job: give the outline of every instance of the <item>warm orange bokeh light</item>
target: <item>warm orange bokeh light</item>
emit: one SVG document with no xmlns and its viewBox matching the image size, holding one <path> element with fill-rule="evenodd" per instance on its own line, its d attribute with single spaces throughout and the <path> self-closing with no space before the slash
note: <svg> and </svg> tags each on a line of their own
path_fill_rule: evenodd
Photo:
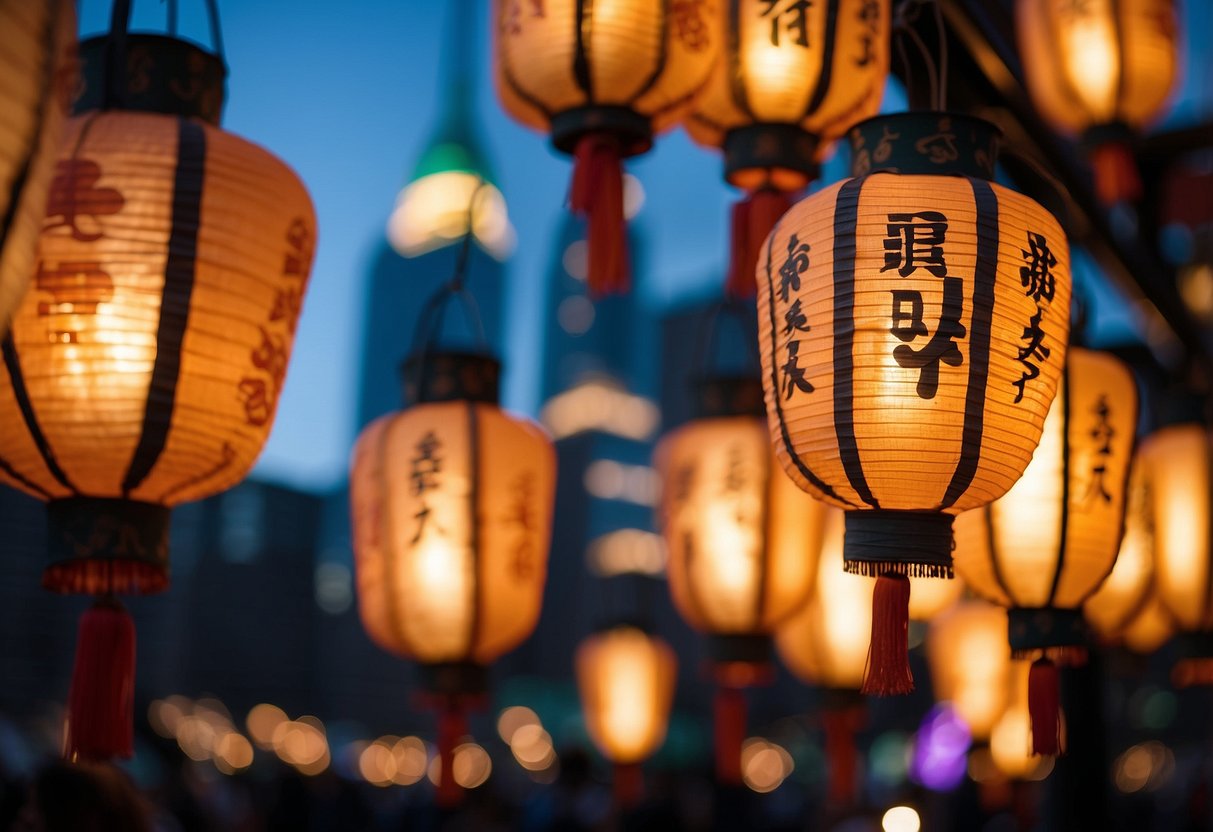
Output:
<svg viewBox="0 0 1213 832">
<path fill-rule="evenodd" d="M 951 702 L 956 712 L 967 724 L 974 739 L 979 741 L 989 739 L 994 724 L 1006 707 L 1011 678 L 1011 659 L 1007 641 L 1007 616 L 1004 610 L 987 602 L 969 601 L 960 604 L 933 622 L 926 642 L 933 689 L 937 700 Z"/>
</svg>

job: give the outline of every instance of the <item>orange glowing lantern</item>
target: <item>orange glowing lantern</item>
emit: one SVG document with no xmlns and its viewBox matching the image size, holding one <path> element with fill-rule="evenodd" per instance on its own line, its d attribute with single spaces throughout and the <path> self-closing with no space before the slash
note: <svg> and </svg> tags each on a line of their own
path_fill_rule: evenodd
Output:
<svg viewBox="0 0 1213 832">
<path fill-rule="evenodd" d="M 810 196 L 784 215 L 768 239 L 758 271 L 760 340 L 766 400 L 773 445 L 786 471 L 799 486 L 846 510 L 845 569 L 878 578 L 865 693 L 906 693 L 914 687 L 907 658 L 909 576 L 951 577 L 952 519 L 956 513 L 988 503 L 1008 490 L 1030 461 L 1056 389 L 1067 342 L 1070 280 L 1066 239 L 1055 219 L 1035 202 L 991 182 L 997 146 L 996 130 L 986 122 L 948 114 L 913 113 L 869 119 L 851 130 L 854 178 Z"/>
<path fill-rule="evenodd" d="M 1150 511 L 1151 498 L 1144 464 L 1134 464 L 1128 488 L 1124 533 L 1114 567 L 1097 591 L 1084 603 L 1083 610 L 1085 619 L 1095 633 L 1107 643 L 1121 640 L 1130 624 L 1143 613 L 1151 598 L 1154 580 L 1154 545 L 1153 518 Z"/>
<path fill-rule="evenodd" d="M 754 269 L 762 242 L 779 216 L 791 206 L 791 195 L 807 186 L 817 175 L 819 154 L 857 122 L 877 114 L 889 68 L 890 0 L 841 0 L 829 3 L 774 3 L 763 0 L 723 0 L 715 5 L 714 14 L 722 54 L 684 127 L 697 143 L 723 151 L 726 180 L 750 194 L 734 205 L 729 289 L 736 296 L 754 295 Z"/>
<path fill-rule="evenodd" d="M 1159 598 L 1156 589 L 1149 595 L 1143 608 L 1123 630 L 1123 639 L 1125 647 L 1138 654 L 1150 654 L 1160 649 L 1176 632 L 1175 619 Z"/>
<path fill-rule="evenodd" d="M 34 271 L 34 255 L 61 132 L 75 79 L 76 20 L 74 4 L 67 0 L 0 0 L 0 80 L 0 112 L 4 112 L 5 126 L 0 132 L 0 336 L 7 329 L 10 317 L 23 296 Z"/>
<path fill-rule="evenodd" d="M 725 783 L 742 783 L 741 752 L 746 733 L 744 687 L 770 680 L 770 641 L 774 629 L 807 601 L 815 577 L 825 506 L 794 486 L 773 458 L 763 417 L 762 388 L 758 379 L 712 379 L 702 384 L 700 400 L 700 416 L 664 438 L 657 452 L 657 467 L 662 479 L 662 525 L 668 553 L 667 569 L 671 594 L 682 617 L 710 637 L 717 685 L 716 710 L 717 777 Z"/>
<path fill-rule="evenodd" d="M 978 741 L 988 740 L 995 723 L 1006 707 L 1011 678 L 1011 656 L 1006 644 L 1007 614 L 1000 607 L 981 601 L 962 602 L 932 623 L 926 644 L 934 694 L 937 700 L 950 702 L 957 713 L 969 727 L 972 738 Z"/>
<path fill-rule="evenodd" d="M 554 147 L 575 157 L 570 206 L 574 212 L 588 217 L 588 283 L 593 294 L 626 291 L 628 278 L 621 170 L 621 158 L 647 152 L 655 135 L 675 126 L 685 115 L 716 61 L 719 45 L 705 5 L 698 3 L 655 3 L 650 0 L 496 0 L 496 76 L 498 95 L 507 113 L 523 124 L 551 135 Z"/>
<path fill-rule="evenodd" d="M 1040 657 L 1033 663 L 1030 695 L 1035 753 L 1058 753 L 1058 675 L 1049 653 L 1081 653 L 1087 641 L 1081 608 L 1113 569 L 1123 532 L 1126 494 L 1137 416 L 1137 392 L 1132 374 L 1122 362 L 1107 354 L 1072 347 L 1068 356 L 1061 390 L 1049 413 L 1041 443 L 1022 478 L 1001 498 L 985 508 L 961 515 L 956 522 L 956 567 L 968 586 L 980 596 L 1009 609 L 1009 640 L 1015 658 Z"/>
<path fill-rule="evenodd" d="M 221 59 L 183 41 L 158 36 L 125 34 L 129 4 L 117 4 L 112 35 L 81 44 L 85 84 L 61 147 L 39 244 L 35 280 L 3 344 L 0 420 L 10 428 L 0 435 L 0 479 L 48 502 L 50 562 L 42 579 L 47 589 L 96 595 L 102 599 L 82 620 L 69 712 L 67 749 L 70 756 L 104 757 L 130 754 L 134 659 L 133 624 L 113 595 L 161 591 L 168 585 L 168 527 L 170 506 L 220 492 L 244 478 L 268 437 L 286 372 L 315 243 L 316 223 L 308 193 L 293 172 L 273 155 L 218 128 L 225 68 Z"/>
<path fill-rule="evenodd" d="M 1141 187 L 1127 146 L 1137 132 L 1159 117 L 1178 75 L 1178 41 L 1174 0 L 1120 0 L 1104 2 L 1059 2 L 1055 0 L 1018 0 L 1016 10 L 1018 41 L 1028 88 L 1039 111 L 1060 130 L 1080 136 L 1091 149 L 1098 193 L 1105 202 L 1138 198 Z"/>
<path fill-rule="evenodd" d="M 1033 755 L 1032 751 L 1029 707 L 1029 688 L 1030 662 L 1021 660 L 1011 662 L 1009 677 L 1009 704 L 994 724 L 989 738 L 991 758 L 998 771 L 1011 780 L 1042 780 L 1052 771 L 1054 764 L 1053 757 Z M 1064 719 L 1061 726 L 1064 747 Z"/>
<path fill-rule="evenodd" d="M 545 579 L 555 481 L 555 451 L 545 432 L 530 420 L 505 413 L 497 406 L 499 363 L 479 354 L 426 353 L 412 364 L 418 374 L 410 396 L 414 406 L 371 422 L 356 442 L 351 467 L 351 508 L 359 606 L 362 622 L 370 637 L 385 650 L 421 663 L 426 676 L 425 685 L 440 710 L 439 745 L 442 769 L 439 781 L 439 801 L 450 804 L 460 796 L 452 771 L 455 745 L 465 732 L 465 710 L 485 693 L 486 666 L 525 640 L 537 624 Z"/>
<path fill-rule="evenodd" d="M 592 635 L 583 641 L 576 651 L 575 666 L 584 719 L 589 736 L 602 754 L 615 766 L 615 795 L 622 806 L 631 806 L 641 797 L 642 785 L 640 764 L 658 750 L 665 739 L 677 674 L 677 661 L 674 653 L 664 641 L 634 626 L 622 625 Z"/>
</svg>

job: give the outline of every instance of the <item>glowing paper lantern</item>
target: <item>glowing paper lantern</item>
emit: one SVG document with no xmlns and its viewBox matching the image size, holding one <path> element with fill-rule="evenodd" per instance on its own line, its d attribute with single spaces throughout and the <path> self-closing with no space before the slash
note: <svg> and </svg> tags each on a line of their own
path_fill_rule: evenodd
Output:
<svg viewBox="0 0 1213 832">
<path fill-rule="evenodd" d="M 996 768 L 1006 777 L 1013 780 L 1042 780 L 1051 772 L 1054 764 L 1053 758 L 1033 755 L 1032 748 L 1028 699 L 1030 663 L 1026 661 L 1013 661 L 1010 668 L 1009 703 L 994 725 L 989 738 L 991 758 Z"/>
<path fill-rule="evenodd" d="M 784 468 L 800 487 L 846 509 L 845 569 L 878 577 L 866 693 L 905 693 L 914 687 L 906 656 L 909 576 L 951 577 L 952 515 L 998 498 L 1014 483 L 1030 460 L 1055 391 L 1067 343 L 1069 292 L 1068 246 L 1056 220 L 1033 201 L 991 182 L 997 141 L 994 129 L 983 121 L 952 115 L 916 113 L 870 119 L 851 130 L 854 178 L 806 198 L 782 218 L 768 239 L 758 271 L 760 342 L 772 443 Z"/>
<path fill-rule="evenodd" d="M 35 280 L 4 342 L 0 418 L 10 429 L 0 434 L 0 479 L 48 502 L 50 562 L 42 581 L 48 589 L 104 596 L 83 621 L 68 718 L 68 754 L 95 757 L 130 753 L 130 698 L 133 692 L 133 626 L 112 595 L 160 591 L 167 586 L 169 507 L 220 492 L 243 479 L 267 439 L 284 381 L 315 243 L 316 222 L 306 190 L 291 170 L 268 152 L 217 128 L 225 69 L 220 59 L 184 42 L 156 36 L 127 36 L 129 80 L 106 76 L 106 39 L 82 43 L 86 85 L 77 106 L 93 107 L 67 123 L 41 234 Z M 186 87 L 198 94 L 182 100 Z"/>
<path fill-rule="evenodd" d="M 1031 698 L 1035 752 L 1057 753 L 1057 671 L 1046 654 L 1056 649 L 1083 648 L 1086 640 L 1081 608 L 1112 570 L 1123 532 L 1127 485 L 1137 417 L 1137 393 L 1132 374 L 1124 364 L 1110 355 L 1073 347 L 1069 353 L 1060 392 L 1049 413 L 1041 443 L 1022 478 L 1003 497 L 987 507 L 961 515 L 956 522 L 956 567 L 968 586 L 980 596 L 1009 609 L 1009 641 L 1015 657 L 1042 656 L 1033 664 Z"/>
<path fill-rule="evenodd" d="M 1150 495 L 1144 465 L 1134 464 L 1128 488 L 1124 533 L 1114 567 L 1097 591 L 1083 605 L 1084 617 L 1096 634 L 1105 641 L 1114 642 L 1120 640 L 1131 623 L 1143 612 L 1151 597 L 1154 577 L 1154 545 L 1153 518 L 1150 512 Z"/>
<path fill-rule="evenodd" d="M 1159 117 L 1177 77 L 1179 56 L 1174 0 L 1118 0 L 1114 2 L 1059 2 L 1055 0 L 1017 0 L 1016 21 L 1020 53 L 1028 88 L 1036 107 L 1058 129 L 1081 137 L 1091 150 L 1099 196 L 1107 202 L 1140 196 L 1140 186 L 1127 145 L 1136 133 Z"/>
<path fill-rule="evenodd" d="M 75 6 L 68 0 L 0 0 L 0 92 L 0 111 L 5 115 L 0 131 L 0 336 L 7 329 L 12 313 L 23 296 L 34 269 L 34 254 L 58 147 L 58 142 L 75 78 Z"/>
<path fill-rule="evenodd" d="M 591 635 L 576 650 L 575 667 L 583 714 L 589 736 L 599 750 L 615 766 L 615 790 L 621 805 L 631 805 L 639 799 L 642 788 L 640 764 L 659 749 L 665 738 L 677 674 L 677 661 L 674 653 L 664 641 L 634 626 L 622 625 Z"/>
<path fill-rule="evenodd" d="M 1123 630 L 1123 640 L 1126 647 L 1133 652 L 1141 654 L 1148 654 L 1158 651 L 1174 634 L 1176 629 L 1174 620 L 1169 611 L 1159 598 L 1156 590 L 1150 593 L 1143 608 Z"/>
<path fill-rule="evenodd" d="M 710 636 L 717 685 L 716 712 L 717 777 L 724 782 L 741 784 L 741 747 L 746 735 L 744 687 L 769 679 L 770 643 L 774 628 L 806 603 L 815 577 L 825 506 L 794 486 L 773 458 L 763 417 L 762 388 L 758 379 L 717 379 L 704 383 L 700 398 L 701 416 L 662 439 L 655 458 L 662 481 L 662 524 L 668 555 L 667 568 L 670 590 L 679 613 L 694 627 Z"/>
<path fill-rule="evenodd" d="M 1006 644 L 1007 618 L 1005 611 L 996 606 L 980 601 L 962 603 L 932 623 L 926 643 L 933 688 L 936 699 L 941 702 L 950 702 L 956 713 L 965 721 L 974 740 L 987 740 L 996 721 L 1006 707 L 1010 681 L 1011 657 Z"/>
<path fill-rule="evenodd" d="M 555 148 L 574 156 L 575 166 L 570 196 L 571 210 L 588 217 L 588 281 L 592 293 L 626 291 L 628 275 L 620 159 L 648 151 L 654 135 L 675 126 L 684 116 L 712 69 L 719 48 L 706 6 L 698 3 L 654 3 L 649 0 L 496 0 L 496 80 L 500 100 L 507 113 L 521 123 L 551 135 Z"/>
<path fill-rule="evenodd" d="M 454 745 L 463 734 L 465 708 L 485 692 L 485 666 L 526 639 L 538 621 L 545 579 L 555 481 L 555 451 L 545 432 L 530 420 L 505 413 L 497 406 L 499 365 L 494 359 L 476 355 L 428 354 L 418 360 L 419 375 L 409 408 L 371 422 L 356 442 L 351 467 L 351 505 L 359 610 L 367 634 L 385 650 L 421 663 L 427 675 L 426 685 L 440 707 L 440 801 L 453 802 L 459 797 L 451 769 Z"/>
<path fill-rule="evenodd" d="M 685 126 L 696 143 L 723 151 L 726 180 L 751 194 L 734 206 L 730 291 L 741 296 L 754 294 L 753 274 L 761 243 L 778 217 L 790 206 L 790 194 L 805 188 L 818 173 L 817 155 L 855 123 L 877 114 L 889 68 L 890 4 L 887 0 L 840 0 L 828 3 L 770 2 L 766 0 L 723 0 L 715 5 L 715 20 L 722 53 Z"/>
</svg>

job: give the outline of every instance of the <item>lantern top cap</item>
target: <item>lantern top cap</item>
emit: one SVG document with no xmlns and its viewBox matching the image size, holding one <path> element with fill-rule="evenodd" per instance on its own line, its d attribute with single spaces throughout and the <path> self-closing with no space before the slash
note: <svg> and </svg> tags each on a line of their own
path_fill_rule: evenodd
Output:
<svg viewBox="0 0 1213 832">
<path fill-rule="evenodd" d="M 499 401 L 501 363 L 493 356 L 480 352 L 436 351 L 424 350 L 409 357 L 403 364 L 402 371 L 404 377 L 406 406 L 439 402 L 462 401 L 497 405 Z"/>
<path fill-rule="evenodd" d="M 934 111 L 913 111 L 876 116 L 854 125 L 848 133 L 852 154 L 851 176 L 858 178 L 873 173 L 893 173 L 907 175 L 939 175 L 966 176 L 986 180 L 994 178 L 1001 132 L 995 125 L 983 119 L 963 114 Z"/>
<path fill-rule="evenodd" d="M 763 387 L 759 378 L 747 376 L 705 375 L 694 382 L 695 419 L 738 417 L 766 417 Z"/>
<path fill-rule="evenodd" d="M 123 70 L 125 75 L 115 87 L 120 90 L 117 103 L 113 98 L 115 85 L 111 85 L 108 72 L 116 42 L 111 34 L 84 39 L 79 46 L 81 65 L 81 89 L 73 104 L 73 114 L 102 109 L 116 109 L 148 112 L 199 119 L 214 126 L 219 126 L 224 101 L 227 68 L 222 58 L 187 40 L 159 34 L 125 34 Z"/>
</svg>

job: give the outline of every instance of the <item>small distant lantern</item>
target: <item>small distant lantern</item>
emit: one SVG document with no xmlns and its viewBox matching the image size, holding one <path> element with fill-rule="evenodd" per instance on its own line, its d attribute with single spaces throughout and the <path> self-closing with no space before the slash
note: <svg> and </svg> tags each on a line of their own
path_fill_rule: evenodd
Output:
<svg viewBox="0 0 1213 832">
<path fill-rule="evenodd" d="M 1054 218 L 1034 201 L 991 182 L 996 155 L 997 131 L 986 122 L 952 114 L 912 113 L 871 119 L 852 128 L 853 178 L 808 197 L 784 215 L 767 240 L 758 271 L 760 342 L 772 443 L 784 468 L 800 487 L 846 510 L 845 569 L 877 578 L 870 656 L 863 691 L 883 695 L 908 692 L 914 688 L 907 657 L 909 577 L 951 578 L 952 516 L 995 499 L 1010 488 L 1032 457 L 1055 392 L 1067 343 L 1070 282 L 1066 238 Z"/>
<path fill-rule="evenodd" d="M 1154 547 L 1153 518 L 1150 511 L 1151 498 L 1144 465 L 1134 464 L 1128 488 L 1124 533 L 1114 567 L 1095 593 L 1083 605 L 1084 617 L 1095 633 L 1105 642 L 1117 642 L 1123 639 L 1126 629 L 1145 609 L 1151 598 L 1154 580 Z"/>
<path fill-rule="evenodd" d="M 523 124 L 550 135 L 555 148 L 574 157 L 574 171 L 569 200 L 572 211 L 588 218 L 588 285 L 596 295 L 627 291 L 628 276 L 621 159 L 647 152 L 655 136 L 681 122 L 716 61 L 719 47 L 706 5 L 699 3 L 655 3 L 650 0 L 495 0 L 496 81 L 499 98 L 507 113 Z"/>
<path fill-rule="evenodd" d="M 673 651 L 664 641 L 635 626 L 621 625 L 591 635 L 578 646 L 575 658 L 576 675 L 587 732 L 598 749 L 614 766 L 615 793 L 620 806 L 632 806 L 640 799 L 643 787 L 640 765 L 660 748 L 665 739 L 677 676 L 677 660 Z"/>
<path fill-rule="evenodd" d="M 1059 750 L 1059 679 L 1050 655 L 1083 656 L 1087 639 L 1081 605 L 1094 593 L 1113 568 L 1122 537 L 1128 476 L 1137 418 L 1137 392 L 1132 374 L 1122 362 L 1107 354 L 1072 347 L 1068 356 L 1061 391 L 1050 410 L 1041 443 L 1022 477 L 1004 496 L 985 508 L 960 515 L 956 523 L 956 567 L 968 586 L 985 599 L 1009 608 L 1009 641 L 1015 658 L 1039 657 L 1032 665 L 1030 696 L 1035 754 L 1056 754 Z"/>
<path fill-rule="evenodd" d="M 682 618 L 709 637 L 716 681 L 716 759 L 718 779 L 731 784 L 742 783 L 741 756 L 746 726 L 744 688 L 770 680 L 771 637 L 776 627 L 806 603 L 815 577 L 825 506 L 794 486 L 773 458 L 765 424 L 761 383 L 756 379 L 708 379 L 700 388 L 700 416 L 662 439 L 655 458 L 662 481 L 662 526 L 668 552 L 667 571 L 671 594 Z"/>
<path fill-rule="evenodd" d="M 1055 761 L 1050 757 L 1041 757 L 1032 753 L 1029 708 L 1029 687 L 1030 661 L 1011 661 L 1008 706 L 998 718 L 989 737 L 992 762 L 998 771 L 1010 780 L 1043 780 L 1052 770 Z"/>
<path fill-rule="evenodd" d="M 934 695 L 939 702 L 949 702 L 968 727 L 972 738 L 977 741 L 989 740 L 994 724 L 1006 708 L 1011 676 L 1011 656 L 1006 643 L 1007 615 L 1003 609 L 983 601 L 971 601 L 962 603 L 932 622 L 926 645 Z"/>
<path fill-rule="evenodd" d="M 525 640 L 538 622 L 545 579 L 554 494 L 555 451 L 544 430 L 530 420 L 505 413 L 498 407 L 499 363 L 483 355 L 426 352 L 409 365 L 414 377 L 409 397 L 413 405 L 372 422 L 361 434 L 354 449 L 350 475 L 353 537 L 360 617 L 367 632 L 379 647 L 422 664 L 426 687 L 439 711 L 439 802 L 449 806 L 461 796 L 452 771 L 455 746 L 465 732 L 466 710 L 485 695 L 487 665 Z"/>
<path fill-rule="evenodd" d="M 891 12 L 889 0 L 841 0 L 831 3 L 774 3 L 763 0 L 721 0 L 713 10 L 722 54 L 684 127 L 696 143 L 723 151 L 726 180 L 749 193 L 733 207 L 730 291 L 737 296 L 754 295 L 754 269 L 761 245 L 776 220 L 791 206 L 792 196 L 818 176 L 818 156 L 854 124 L 877 114 L 888 74 Z"/>
<path fill-rule="evenodd" d="M 74 4 L 68 0 L 0 0 L 0 63 L 5 69 L 0 78 L 0 112 L 4 112 L 5 126 L 0 135 L 0 336 L 6 331 L 11 316 L 25 292 L 34 269 L 35 248 L 42 221 L 62 129 L 75 82 L 76 20 Z"/>
<path fill-rule="evenodd" d="M 1135 134 L 1159 117 L 1178 76 L 1179 48 L 1174 0 L 1122 0 L 1118 2 L 1056 2 L 1052 0 L 1017 0 L 1016 27 L 1026 82 L 1037 109 L 1058 129 L 1078 136 L 1090 147 L 1099 197 L 1107 203 L 1140 197 L 1140 184 L 1128 146 Z"/>
<path fill-rule="evenodd" d="M 42 228 L 34 281 L 3 343 L 4 368 L 0 375 L 0 419 L 9 429 L 0 434 L 0 479 L 48 503 L 50 564 L 42 576 L 48 590 L 96 595 L 99 603 L 83 617 L 68 711 L 67 754 L 91 759 L 131 755 L 135 628 L 114 595 L 159 592 L 168 585 L 169 508 L 222 491 L 244 479 L 268 437 L 284 382 L 316 241 L 316 221 L 307 191 L 294 173 L 276 157 L 218 127 L 226 69 L 221 58 L 175 38 L 113 33 L 81 43 L 83 86 L 63 136 Z M 114 29 L 126 29 L 119 13 Z"/>
</svg>

